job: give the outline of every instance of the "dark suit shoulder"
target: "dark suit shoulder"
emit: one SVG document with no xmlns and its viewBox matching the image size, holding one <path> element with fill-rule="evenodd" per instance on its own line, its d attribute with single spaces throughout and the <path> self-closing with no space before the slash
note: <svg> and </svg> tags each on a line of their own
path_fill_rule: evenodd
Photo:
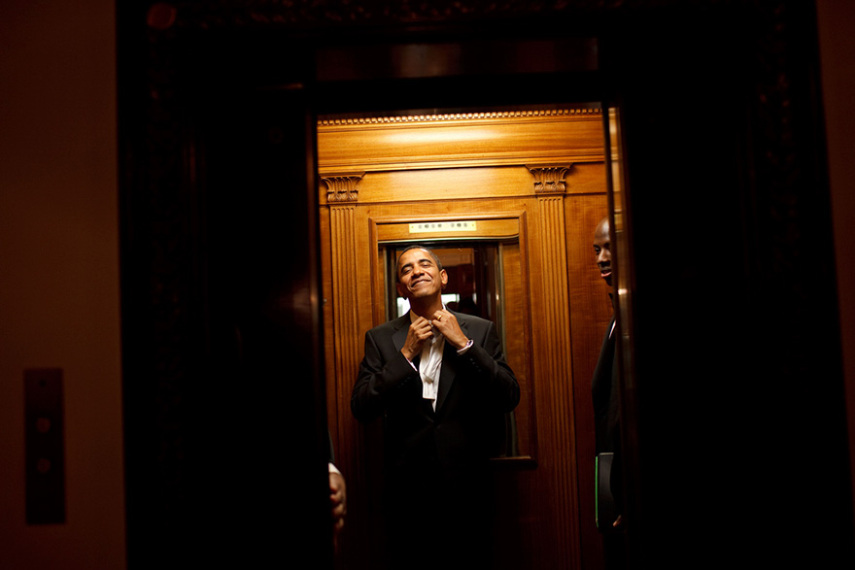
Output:
<svg viewBox="0 0 855 570">
<path fill-rule="evenodd" d="M 456 317 L 461 328 L 470 338 L 474 338 L 477 344 L 482 344 L 488 336 L 495 335 L 497 332 L 492 321 L 477 316 L 452 312 Z"/>
<path fill-rule="evenodd" d="M 493 322 L 487 319 L 477 316 L 469 314 L 454 312 L 456 311 L 449 311 L 456 317 L 459 323 L 479 327 L 489 327 L 493 325 Z"/>
<path fill-rule="evenodd" d="M 366 334 L 374 335 L 393 332 L 405 327 L 409 326 L 409 312 L 401 317 L 398 317 L 380 324 L 368 330 Z"/>
</svg>

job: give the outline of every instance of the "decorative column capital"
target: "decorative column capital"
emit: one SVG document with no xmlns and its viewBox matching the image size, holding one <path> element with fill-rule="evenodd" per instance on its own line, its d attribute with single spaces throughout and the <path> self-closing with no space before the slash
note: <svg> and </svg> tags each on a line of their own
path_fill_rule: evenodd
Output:
<svg viewBox="0 0 855 570">
<path fill-rule="evenodd" d="M 534 191 L 536 195 L 553 194 L 564 194 L 566 190 L 566 185 L 564 178 L 567 172 L 572 168 L 572 164 L 566 165 L 525 165 L 534 178 Z"/>
<path fill-rule="evenodd" d="M 357 186 L 364 176 L 365 172 L 351 173 L 321 175 L 321 179 L 327 188 L 327 199 L 328 203 L 354 202 L 358 201 L 358 193 Z"/>
</svg>

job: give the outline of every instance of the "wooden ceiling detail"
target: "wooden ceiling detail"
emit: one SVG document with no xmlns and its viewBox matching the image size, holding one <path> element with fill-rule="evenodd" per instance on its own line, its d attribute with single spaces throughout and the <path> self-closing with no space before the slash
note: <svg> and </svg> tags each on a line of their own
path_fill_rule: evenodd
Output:
<svg viewBox="0 0 855 570">
<path fill-rule="evenodd" d="M 604 149 L 602 115 L 599 108 L 579 108 L 530 111 L 487 112 L 483 113 L 399 116 L 379 118 L 321 120 L 318 124 L 318 165 L 321 176 L 331 172 L 352 171 L 378 172 L 400 170 L 522 165 L 534 162 L 553 164 L 570 164 L 578 162 L 602 162 Z"/>
</svg>

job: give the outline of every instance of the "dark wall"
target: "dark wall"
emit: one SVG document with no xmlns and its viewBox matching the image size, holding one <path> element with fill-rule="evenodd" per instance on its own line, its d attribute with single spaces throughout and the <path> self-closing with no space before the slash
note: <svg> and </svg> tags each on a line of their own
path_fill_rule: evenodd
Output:
<svg viewBox="0 0 855 570">
<path fill-rule="evenodd" d="M 741 564 L 769 567 L 781 565 L 830 566 L 853 562 L 852 510 L 829 203 L 818 79 L 818 59 L 813 10 L 808 3 L 776 3 L 765 9 L 676 10 L 657 13 L 617 25 L 605 54 L 623 112 L 634 273 L 634 337 L 638 424 L 630 435 L 638 444 L 638 475 L 631 489 L 638 524 L 631 533 L 637 559 L 651 563 L 666 555 L 676 567 L 694 567 L 698 563 L 724 565 L 738 557 Z"/>
<path fill-rule="evenodd" d="M 283 565 L 296 558 L 318 568 L 332 565 L 332 545 L 327 476 L 329 441 L 326 429 L 314 171 L 314 122 L 308 106 L 306 56 L 276 67 L 274 90 L 254 66 L 240 64 L 268 47 L 240 34 L 160 32 L 129 8 L 120 14 L 122 78 L 123 212 L 122 251 L 124 364 L 129 568 Z"/>
</svg>

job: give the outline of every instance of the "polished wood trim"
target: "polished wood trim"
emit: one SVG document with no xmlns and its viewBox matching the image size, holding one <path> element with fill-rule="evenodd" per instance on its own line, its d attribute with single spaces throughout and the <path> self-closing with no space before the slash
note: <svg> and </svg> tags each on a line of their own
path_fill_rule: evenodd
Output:
<svg viewBox="0 0 855 570">
<path fill-rule="evenodd" d="M 556 109 L 541 109 L 498 111 L 483 111 L 464 113 L 444 113 L 409 115 L 400 115 L 378 116 L 373 114 L 363 116 L 341 117 L 321 117 L 318 121 L 318 129 L 349 125 L 353 126 L 368 125 L 427 123 L 432 122 L 459 122 L 467 120 L 486 119 L 515 119 L 545 117 L 568 115 L 577 115 L 600 114 L 601 110 L 597 107 L 578 107 L 580 108 Z"/>
<path fill-rule="evenodd" d="M 321 177 L 330 171 L 364 170 L 370 172 L 485 166 L 512 166 L 534 162 L 565 163 L 602 161 L 604 150 L 602 119 L 599 109 L 585 109 L 583 114 L 577 110 L 560 110 L 556 112 L 463 115 L 401 118 L 355 123 L 331 122 L 319 123 L 317 132 L 319 144 L 318 166 Z"/>
<path fill-rule="evenodd" d="M 538 415 L 536 405 L 537 379 L 534 373 L 532 359 L 532 324 L 531 295 L 532 285 L 529 277 L 527 253 L 531 247 L 527 225 L 527 212 L 519 212 L 519 239 L 514 243 L 502 244 L 500 250 L 503 279 L 504 309 L 503 314 L 506 357 L 510 366 L 514 370 L 520 385 L 520 402 L 514 413 L 517 427 L 518 457 L 509 459 L 529 458 L 529 461 L 515 464 L 518 468 L 536 468 L 540 451 L 538 447 Z"/>
<path fill-rule="evenodd" d="M 552 421 L 544 426 L 552 454 L 549 475 L 550 483 L 556 503 L 568 507 L 552 510 L 556 540 L 566 541 L 569 547 L 556 552 L 558 567 L 575 569 L 579 563 L 579 552 L 578 489 L 575 444 L 574 408 L 569 294 L 568 287 L 567 253 L 564 240 L 565 227 L 564 202 L 563 197 L 551 196 L 538 199 L 537 210 L 541 236 L 536 244 L 541 274 L 538 280 L 539 303 L 533 308 L 542 323 L 545 334 L 534 339 L 536 348 L 535 358 L 537 378 L 553 379 L 542 383 L 543 408 L 549 408 Z"/>
<path fill-rule="evenodd" d="M 358 273 L 357 258 L 355 254 L 358 248 L 354 225 L 356 206 L 350 205 L 329 207 L 330 257 L 331 261 L 329 270 L 331 287 L 330 312 L 332 328 L 332 350 L 327 349 L 328 357 L 333 363 L 334 377 L 327 382 L 333 384 L 330 394 L 337 401 L 336 409 L 337 424 L 341 438 L 342 419 L 349 407 L 349 397 L 358 364 L 361 357 L 361 347 L 359 341 L 359 324 L 356 311 L 351 308 L 359 306 L 359 290 L 351 285 L 352 277 Z M 360 453 L 360 443 L 347 438 L 349 444 L 341 447 L 341 453 L 350 457 L 342 457 L 343 463 Z"/>
<path fill-rule="evenodd" d="M 506 217 L 502 214 L 488 216 L 474 215 L 463 218 L 459 216 L 417 217 L 412 216 L 403 221 L 393 220 L 371 220 L 376 226 L 378 243 L 389 242 L 460 239 L 466 240 L 481 239 L 506 239 L 518 236 L 520 232 L 519 215 Z M 476 225 L 475 230 L 459 230 L 451 229 L 440 231 L 422 232 L 412 231 L 410 224 L 454 222 L 463 222 L 472 220 Z"/>
<path fill-rule="evenodd" d="M 510 166 L 483 166 L 475 168 L 460 168 L 375 172 L 369 172 L 359 181 L 358 200 L 360 204 L 394 204 L 404 202 L 447 201 L 478 199 L 488 201 L 504 198 L 527 197 L 534 196 L 536 191 L 535 183 L 531 171 L 523 165 Z M 602 193 L 606 174 L 604 163 L 600 162 L 574 163 L 563 177 L 563 191 L 567 194 L 590 194 Z M 335 203 L 329 199 L 329 187 L 325 184 L 319 184 L 318 197 L 320 205 Z"/>
</svg>

